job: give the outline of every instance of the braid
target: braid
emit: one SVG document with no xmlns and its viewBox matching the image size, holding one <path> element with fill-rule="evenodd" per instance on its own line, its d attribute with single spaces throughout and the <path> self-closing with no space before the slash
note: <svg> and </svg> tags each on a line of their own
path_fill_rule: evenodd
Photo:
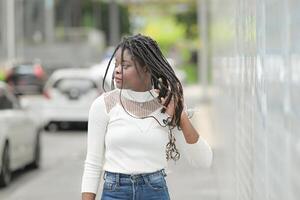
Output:
<svg viewBox="0 0 300 200">
<path fill-rule="evenodd" d="M 149 37 L 143 36 L 139 34 L 137 36 L 133 36 L 129 37 L 129 41 L 132 37 L 136 43 L 133 43 L 131 47 L 135 47 L 129 51 L 131 51 L 135 57 L 140 57 L 145 63 L 149 70 L 151 74 L 152 81 L 155 89 L 160 89 L 159 99 L 163 97 L 167 96 L 167 98 L 164 106 L 167 107 L 170 103 L 172 96 L 176 102 L 175 111 L 175 116 L 172 117 L 172 124 L 176 124 L 179 128 L 180 116 L 183 109 L 182 102 L 182 97 L 183 95 L 182 90 L 182 86 L 180 82 L 176 76 L 174 71 L 163 55 L 158 47 L 157 43 Z M 161 111 L 165 112 L 165 108 Z"/>
<path fill-rule="evenodd" d="M 164 121 L 165 126 L 169 126 L 169 141 L 166 147 L 166 154 L 167 160 L 172 159 L 176 161 L 180 158 L 180 154 L 177 149 L 175 143 L 176 140 L 172 131 L 176 126 L 180 130 L 180 120 L 181 114 L 183 110 L 183 93 L 182 86 L 179 80 L 176 76 L 174 71 L 169 63 L 162 53 L 158 46 L 157 42 L 150 37 L 139 34 L 132 36 L 124 37 L 120 44 L 116 48 L 110 60 L 107 68 L 105 74 L 104 79 L 106 78 L 107 72 L 110 65 L 112 59 L 116 53 L 116 52 L 120 47 L 122 50 L 122 61 L 123 59 L 123 53 L 125 49 L 128 49 L 131 55 L 134 62 L 138 61 L 141 66 L 146 68 L 151 74 L 151 81 L 155 89 L 159 89 L 158 99 L 161 103 L 161 97 L 165 98 L 164 106 L 161 110 L 162 114 L 166 112 L 166 108 L 169 104 L 173 98 L 175 108 L 175 112 L 173 116 Z M 113 85 L 114 75 L 111 80 Z"/>
</svg>

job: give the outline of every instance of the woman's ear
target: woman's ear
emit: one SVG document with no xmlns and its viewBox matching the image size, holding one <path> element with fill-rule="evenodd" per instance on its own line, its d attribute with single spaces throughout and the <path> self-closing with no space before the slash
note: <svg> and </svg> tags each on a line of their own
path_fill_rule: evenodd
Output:
<svg viewBox="0 0 300 200">
<path fill-rule="evenodd" d="M 141 68 L 143 68 L 143 72 L 148 73 L 150 73 L 149 67 L 146 65 L 145 65 Z"/>
</svg>

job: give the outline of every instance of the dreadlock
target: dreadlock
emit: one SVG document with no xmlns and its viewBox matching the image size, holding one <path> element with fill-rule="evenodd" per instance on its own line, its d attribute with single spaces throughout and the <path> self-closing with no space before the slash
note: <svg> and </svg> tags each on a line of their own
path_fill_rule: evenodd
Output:
<svg viewBox="0 0 300 200">
<path fill-rule="evenodd" d="M 122 41 L 118 44 L 112 56 L 109 61 L 104 77 L 102 86 L 105 91 L 104 85 L 110 64 L 116 53 L 120 47 L 122 51 L 121 55 L 121 59 L 123 62 L 123 55 L 126 48 L 130 53 L 134 62 L 138 62 L 142 67 L 146 67 L 146 69 L 151 75 L 151 81 L 154 89 L 159 89 L 158 100 L 161 104 L 161 98 L 164 97 L 165 101 L 161 110 L 162 113 L 165 113 L 167 107 L 171 101 L 174 101 L 175 111 L 174 115 L 167 119 L 163 121 L 165 125 L 162 125 L 158 122 L 161 126 L 167 126 L 169 129 L 169 141 L 166 147 L 166 156 L 167 160 L 172 159 L 175 161 L 180 158 L 180 154 L 177 149 L 175 143 L 176 140 L 172 131 L 176 127 L 180 130 L 180 120 L 181 114 L 183 110 L 183 91 L 182 86 L 179 80 L 176 76 L 174 71 L 169 63 L 162 53 L 158 46 L 157 42 L 150 37 L 139 34 L 131 36 L 124 37 Z M 114 76 L 112 76 L 111 84 L 113 90 L 114 86 Z"/>
</svg>

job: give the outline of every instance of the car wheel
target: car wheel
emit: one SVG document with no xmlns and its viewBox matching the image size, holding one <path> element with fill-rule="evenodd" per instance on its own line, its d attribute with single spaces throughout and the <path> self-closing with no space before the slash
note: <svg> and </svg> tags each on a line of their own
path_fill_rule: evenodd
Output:
<svg viewBox="0 0 300 200">
<path fill-rule="evenodd" d="M 2 165 L 0 175 L 0 186 L 3 187 L 7 186 L 10 183 L 11 179 L 10 161 L 9 149 L 9 145 L 7 144 L 6 144 L 3 151 L 2 158 Z"/>
<path fill-rule="evenodd" d="M 47 128 L 49 132 L 56 132 L 58 129 L 58 125 L 55 123 L 50 123 Z"/>
<path fill-rule="evenodd" d="M 34 153 L 34 160 L 29 165 L 30 168 L 35 169 L 39 168 L 40 164 L 40 159 L 41 149 L 40 138 L 40 134 L 37 134 L 36 139 Z"/>
</svg>

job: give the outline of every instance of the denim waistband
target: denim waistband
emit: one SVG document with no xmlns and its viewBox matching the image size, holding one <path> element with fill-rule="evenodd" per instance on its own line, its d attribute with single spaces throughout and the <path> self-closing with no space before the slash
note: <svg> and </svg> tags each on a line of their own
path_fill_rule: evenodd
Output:
<svg viewBox="0 0 300 200">
<path fill-rule="evenodd" d="M 105 180 L 109 182 L 125 183 L 140 182 L 146 181 L 149 180 L 153 180 L 161 178 L 167 176 L 164 169 L 162 169 L 155 172 L 150 173 L 134 174 L 129 174 L 117 173 L 113 172 L 105 171 L 103 178 Z"/>
</svg>

